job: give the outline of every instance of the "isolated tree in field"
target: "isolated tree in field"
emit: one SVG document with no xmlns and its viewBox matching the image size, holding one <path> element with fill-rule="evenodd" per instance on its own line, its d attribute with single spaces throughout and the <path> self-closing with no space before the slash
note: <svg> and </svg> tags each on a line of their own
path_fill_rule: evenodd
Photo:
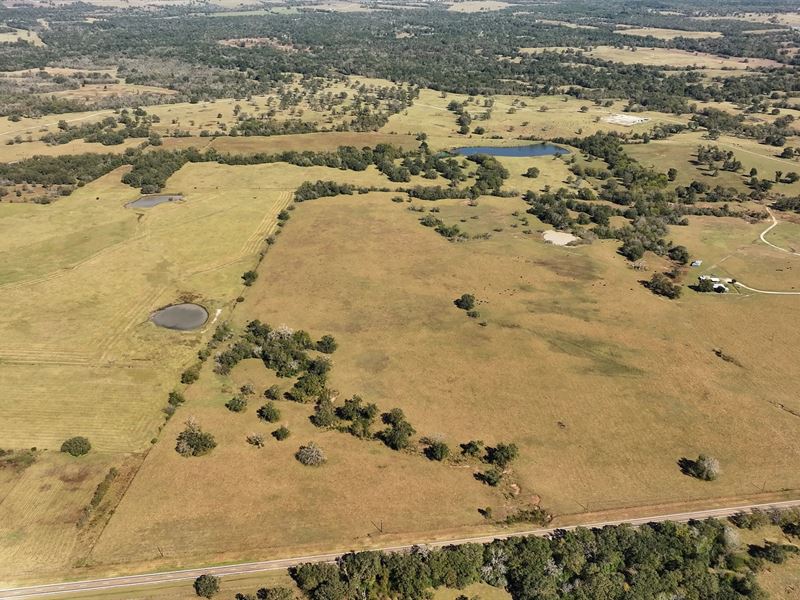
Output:
<svg viewBox="0 0 800 600">
<path fill-rule="evenodd" d="M 721 472 L 719 461 L 714 457 L 704 454 L 700 454 L 696 460 L 692 460 L 687 458 L 683 458 L 679 461 L 679 465 L 684 474 L 706 481 L 712 481 L 718 478 Z"/>
<path fill-rule="evenodd" d="M 268 402 L 258 409 L 257 414 L 260 419 L 270 423 L 278 421 L 280 418 L 280 412 L 276 405 L 272 402 Z"/>
<path fill-rule="evenodd" d="M 677 169 L 674 168 L 670 168 L 667 172 L 667 177 L 669 181 L 675 181 L 677 177 L 678 173 Z"/>
<path fill-rule="evenodd" d="M 277 429 L 273 431 L 271 435 L 278 441 L 282 441 L 286 439 L 290 436 L 290 431 L 286 426 L 282 426 Z"/>
<path fill-rule="evenodd" d="M 267 399 L 273 400 L 277 400 L 280 396 L 280 387 L 277 385 L 273 385 L 265 390 L 264 395 Z"/>
<path fill-rule="evenodd" d="M 460 309 L 468 311 L 473 309 L 476 301 L 475 296 L 471 294 L 465 293 L 454 301 L 454 304 Z"/>
<path fill-rule="evenodd" d="M 204 574 L 195 579 L 194 586 L 195 592 L 198 597 L 204 597 L 210 599 L 219 592 L 220 583 L 218 578 L 209 574 Z"/>
<path fill-rule="evenodd" d="M 254 433 L 247 436 L 246 441 L 250 444 L 258 448 L 262 448 L 264 445 L 264 440 L 263 435 Z"/>
<path fill-rule="evenodd" d="M 258 273 L 254 270 L 250 270 L 245 272 L 242 276 L 243 281 L 245 286 L 252 286 L 255 281 L 256 281 L 258 277 Z"/>
<path fill-rule="evenodd" d="M 75 457 L 81 456 L 87 454 L 91 449 L 91 445 L 88 439 L 82 436 L 75 436 L 63 442 L 61 448 L 61 452 L 67 453 Z"/>
<path fill-rule="evenodd" d="M 326 462 L 327 459 L 325 454 L 321 448 L 314 442 L 310 442 L 306 445 L 300 446 L 295 456 L 300 463 L 307 466 L 319 466 Z"/>
<path fill-rule="evenodd" d="M 188 418 L 185 424 L 185 429 L 178 436 L 176 442 L 176 451 L 184 457 L 202 456 L 210 452 L 216 447 L 216 442 L 212 434 L 203 431 L 193 416 Z"/>
<path fill-rule="evenodd" d="M 246 410 L 248 403 L 247 399 L 243 394 L 238 394 L 227 402 L 225 406 L 232 412 L 243 412 Z"/>
<path fill-rule="evenodd" d="M 530 178 L 538 178 L 540 174 L 540 172 L 539 168 L 535 167 L 529 167 L 524 174 L 525 177 Z"/>
</svg>

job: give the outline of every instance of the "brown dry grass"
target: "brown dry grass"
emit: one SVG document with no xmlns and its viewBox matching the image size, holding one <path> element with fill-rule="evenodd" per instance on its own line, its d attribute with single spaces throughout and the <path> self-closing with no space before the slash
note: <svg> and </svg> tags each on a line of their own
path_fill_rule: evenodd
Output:
<svg viewBox="0 0 800 600">
<path fill-rule="evenodd" d="M 629 269 L 609 242 L 571 249 L 547 246 L 536 235 L 526 235 L 512 211 L 525 209 L 520 200 L 483 198 L 477 210 L 455 201 L 440 202 L 442 219 L 473 231 L 493 231 L 492 240 L 452 244 L 417 223 L 417 216 L 383 194 L 317 200 L 301 205 L 260 271 L 262 275 L 235 316 L 239 324 L 250 318 L 305 328 L 317 335 L 330 332 L 340 341 L 331 382 L 345 396 L 358 392 L 384 409 L 400 405 L 421 434 L 442 434 L 452 446 L 471 438 L 518 443 L 522 454 L 514 470 L 523 501 L 540 494 L 545 506 L 561 514 L 745 495 L 800 486 L 795 464 L 800 450 L 796 436 L 797 418 L 773 405 L 777 400 L 798 410 L 795 391 L 799 381 L 790 366 L 799 358 L 791 333 L 800 322 L 797 302 L 763 297 L 692 295 L 674 303 L 655 297 L 636 282 L 642 275 Z M 481 526 L 476 509 L 487 504 L 502 512 L 507 501 L 472 478 L 469 470 L 452 469 L 337 433 L 315 431 L 307 421 L 308 407 L 282 402 L 283 419 L 295 434 L 286 443 L 269 442 L 261 452 L 248 447 L 243 438 L 253 429 L 272 430 L 258 423 L 252 409 L 244 415 L 229 414 L 222 405 L 237 385 L 250 380 L 260 389 L 274 381 L 255 361 L 238 369 L 230 382 L 206 374 L 147 461 L 91 557 L 98 563 L 157 561 L 157 545 L 174 564 L 211 557 L 268 557 L 322 548 L 379 544 L 401 538 L 424 538 Z M 172 450 L 181 419 L 193 413 L 221 444 L 210 457 L 184 460 Z M 682 476 L 675 461 L 706 451 L 720 458 L 725 474 L 711 485 Z M 310 438 L 327 449 L 331 463 L 317 470 L 302 469 L 290 454 Z M 452 306 L 452 299 L 467 291 L 476 293 L 485 329 Z M 717 347 L 736 357 L 742 367 L 720 360 L 712 351 Z M 381 536 L 375 526 L 382 519 L 386 528 Z M 702 237 L 694 251 L 705 253 Z"/>
</svg>

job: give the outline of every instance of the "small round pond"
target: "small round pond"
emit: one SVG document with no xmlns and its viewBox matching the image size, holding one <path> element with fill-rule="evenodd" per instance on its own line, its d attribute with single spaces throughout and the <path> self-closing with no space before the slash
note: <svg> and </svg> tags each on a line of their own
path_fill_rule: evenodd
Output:
<svg viewBox="0 0 800 600">
<path fill-rule="evenodd" d="M 455 148 L 453 152 L 458 155 L 469 156 L 483 154 L 492 156 L 511 157 L 529 157 L 553 155 L 569 154 L 568 150 L 562 147 L 552 144 L 544 143 L 519 146 L 510 146 L 506 147 L 496 146 L 479 146 Z"/>
<path fill-rule="evenodd" d="M 182 303 L 168 306 L 158 310 L 151 315 L 150 319 L 155 325 L 169 329 L 183 331 L 187 331 L 197 329 L 206 323 L 209 315 L 206 309 L 202 306 L 191 303 Z"/>
<path fill-rule="evenodd" d="M 183 196 L 179 194 L 161 194 L 157 195 L 151 195 L 143 196 L 136 200 L 126 204 L 126 207 L 135 208 L 150 208 L 163 203 L 171 202 L 175 202 L 183 199 Z"/>
</svg>

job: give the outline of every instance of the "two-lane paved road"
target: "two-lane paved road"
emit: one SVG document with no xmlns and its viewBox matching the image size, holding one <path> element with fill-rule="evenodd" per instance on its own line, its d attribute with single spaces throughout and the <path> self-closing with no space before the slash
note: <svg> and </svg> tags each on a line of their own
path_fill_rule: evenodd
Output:
<svg viewBox="0 0 800 600">
<path fill-rule="evenodd" d="M 178 570 L 145 574 L 51 584 L 0 590 L 0 600 L 28 598 L 38 598 L 69 593 L 92 592 L 189 580 L 193 580 L 204 573 L 220 576 L 238 575 L 286 569 L 307 562 L 333 562 L 343 553 L 331 553 L 274 560 Z M 578 527 L 598 528 L 626 523 L 639 526 L 652 522 L 674 521 L 683 522 L 714 517 L 721 518 L 758 509 L 764 510 L 800 507 L 800 499 L 788 501 L 711 509 L 619 520 L 614 520 L 582 525 L 535 529 L 526 531 L 490 534 L 482 536 L 431 542 L 376 548 L 385 552 L 396 552 L 408 550 L 417 545 L 436 547 L 469 543 L 486 543 L 499 539 L 531 535 L 548 536 L 559 530 L 571 530 Z"/>
</svg>

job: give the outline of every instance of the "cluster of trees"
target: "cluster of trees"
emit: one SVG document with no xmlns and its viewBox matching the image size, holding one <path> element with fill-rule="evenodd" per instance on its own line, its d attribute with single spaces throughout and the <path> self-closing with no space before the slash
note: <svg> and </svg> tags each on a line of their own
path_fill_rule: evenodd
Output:
<svg viewBox="0 0 800 600">
<path fill-rule="evenodd" d="M 122 110 L 117 118 L 111 116 L 94 123 L 88 123 L 77 125 L 71 125 L 65 120 L 58 121 L 57 131 L 45 133 L 40 139 L 46 143 L 52 145 L 65 144 L 73 140 L 82 139 L 87 142 L 98 143 L 108 146 L 122 144 L 127 138 L 150 138 L 158 144 L 160 140 L 158 135 L 151 131 L 151 125 L 160 119 L 156 116 L 147 115 L 144 110 L 138 108 L 130 112 L 126 109 Z"/>
<path fill-rule="evenodd" d="M 469 235 L 461 230 L 457 224 L 447 225 L 440 219 L 430 214 L 428 214 L 418 220 L 423 226 L 432 228 L 440 235 L 451 241 L 460 241 L 469 239 Z"/>
<path fill-rule="evenodd" d="M 681 296 L 682 288 L 679 284 L 675 283 L 671 277 L 664 273 L 654 273 L 649 281 L 646 282 L 646 287 L 652 292 L 657 295 L 665 297 L 669 299 L 676 299 Z"/>
<path fill-rule="evenodd" d="M 108 14 L 102 24 L 56 19 L 49 29 L 40 31 L 48 46 L 40 49 L 31 45 L 9 48 L 0 64 L 7 71 L 75 57 L 113 60 L 121 63 L 120 74 L 132 83 L 157 85 L 177 91 L 179 100 L 199 100 L 222 96 L 240 97 L 263 92 L 287 81 L 291 72 L 311 77 L 324 76 L 331 72 L 353 73 L 415 83 L 421 86 L 462 93 L 527 93 L 535 96 L 564 86 L 575 96 L 590 99 L 625 98 L 637 106 L 677 112 L 687 110 L 685 99 L 751 101 L 756 96 L 792 90 L 797 77 L 792 69 L 767 71 L 748 77 L 718 77 L 712 82 L 688 70 L 666 73 L 662 69 L 593 59 L 577 52 L 567 55 L 549 52 L 532 55 L 518 51 L 522 47 L 617 45 L 671 47 L 731 56 L 759 56 L 788 63 L 798 61 L 786 46 L 794 40 L 790 30 L 768 31 L 767 25 L 752 23 L 759 35 L 747 34 L 742 22 L 724 19 L 707 24 L 659 13 L 647 7 L 621 3 L 609 8 L 574 1 L 538 8 L 536 16 L 592 24 L 594 28 L 571 28 L 542 22 L 511 11 L 468 14 L 455 14 L 433 9 L 399 13 L 393 9 L 346 15 L 308 11 L 299 16 L 271 14 L 267 19 L 224 14 L 210 21 L 173 5 L 155 13 Z M 720 38 L 662 40 L 628 35 L 613 26 L 621 20 L 676 28 L 714 27 L 726 33 Z M 291 52 L 267 45 L 244 47 L 218 44 L 223 40 L 243 37 L 280 39 L 303 52 Z M 30 13 L 46 18 L 47 9 L 30 9 Z M 399 30 L 412 35 L 391 35 Z M 166 13 L 179 18 L 159 18 Z M 75 13 L 90 9 L 80 6 Z M 475 35 L 484 30 L 492 35 Z"/>
<path fill-rule="evenodd" d="M 754 570 L 762 559 L 742 559 L 742 554 L 729 532 L 731 528 L 716 519 L 682 524 L 669 522 L 648 524 L 639 528 L 624 525 L 560 532 L 548 538 L 520 537 L 480 544 L 467 544 L 437 548 L 416 547 L 410 551 L 398 553 L 362 552 L 344 555 L 335 563 L 307 563 L 289 570 L 297 585 L 310 600 L 387 597 L 423 600 L 436 587 L 459 589 L 480 581 L 507 590 L 514 600 L 531 600 L 545 598 L 602 598 L 608 600 L 622 600 L 632 598 L 724 598 L 732 600 L 765 597 L 756 581 Z M 766 560 L 776 560 L 777 551 L 763 552 Z"/>
</svg>

